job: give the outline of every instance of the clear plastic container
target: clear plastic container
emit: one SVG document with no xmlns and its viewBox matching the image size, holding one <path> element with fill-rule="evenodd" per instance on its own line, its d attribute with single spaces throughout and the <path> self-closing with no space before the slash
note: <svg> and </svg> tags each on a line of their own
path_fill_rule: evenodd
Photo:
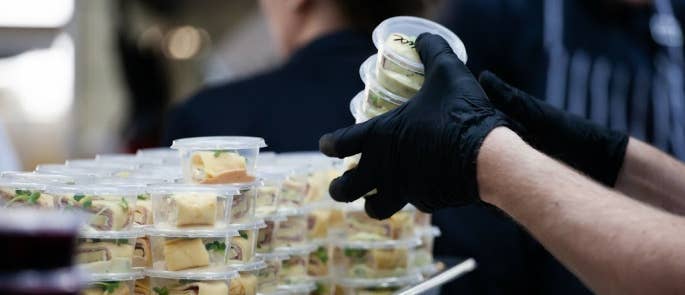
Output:
<svg viewBox="0 0 685 295">
<path fill-rule="evenodd" d="M 239 276 L 235 278 L 231 281 L 230 290 L 229 294 L 234 295 L 256 295 L 259 287 L 259 276 L 262 270 L 266 268 L 267 266 L 265 262 L 261 260 L 254 260 L 243 264 L 233 265 L 232 268 L 238 271 Z"/>
<path fill-rule="evenodd" d="M 308 167 L 304 166 L 296 170 L 300 170 L 298 172 L 288 176 L 284 181 L 282 185 L 279 202 L 279 208 L 288 209 L 294 209 L 301 208 L 304 204 L 309 189 L 308 184 Z M 302 172 L 303 169 L 306 172 Z"/>
<path fill-rule="evenodd" d="M 281 270 L 279 274 L 279 284 L 291 284 L 306 281 L 309 279 L 308 274 L 309 254 L 317 249 L 315 245 L 308 245 L 306 246 L 277 248 L 275 252 L 288 255 L 288 259 L 283 261 Z"/>
<path fill-rule="evenodd" d="M 62 185 L 85 184 L 92 182 L 93 178 L 53 174 L 42 174 L 34 172 L 28 172 L 8 171 L 0 173 L 0 180 L 14 181 L 28 183 L 38 183 L 54 185 Z"/>
<path fill-rule="evenodd" d="M 342 211 L 331 204 L 327 209 L 313 209 L 308 215 L 307 227 L 308 231 L 308 239 L 314 241 L 328 239 L 330 229 L 340 227 L 342 226 L 344 217 Z"/>
<path fill-rule="evenodd" d="M 141 163 L 126 163 L 120 162 L 102 161 L 98 161 L 91 159 L 74 159 L 65 161 L 65 166 L 69 167 L 78 168 L 90 169 L 96 171 L 103 171 L 103 173 L 108 173 L 116 177 L 127 177 L 133 173 L 133 172 L 141 167 Z"/>
<path fill-rule="evenodd" d="M 301 209 L 303 210 L 292 211 L 286 214 L 285 220 L 280 221 L 278 225 L 278 230 L 274 233 L 275 247 L 289 247 L 303 245 L 307 243 L 308 211 Z"/>
<path fill-rule="evenodd" d="M 244 223 L 249 222 L 255 217 L 257 193 L 257 188 L 261 185 L 259 181 L 255 182 L 232 185 L 239 191 L 233 198 L 230 221 L 233 223 Z"/>
<path fill-rule="evenodd" d="M 312 277 L 325 277 L 329 275 L 330 264 L 332 261 L 331 257 L 332 257 L 331 249 L 326 241 L 320 241 L 314 244 L 317 248 L 312 252 L 311 252 L 309 256 L 308 271 L 308 275 Z"/>
<path fill-rule="evenodd" d="M 383 220 L 379 220 L 369 217 L 363 209 L 363 201 L 350 203 L 348 208 L 344 210 L 344 227 L 347 239 L 361 241 L 388 240 L 386 239 L 396 240 L 413 237 L 415 228 L 414 217 L 416 210 L 413 206 L 407 206 L 387 219 Z"/>
<path fill-rule="evenodd" d="M 139 226 L 146 226 L 154 224 L 154 216 L 152 208 L 152 202 L 150 194 L 146 193 L 141 193 L 136 196 L 137 199 L 134 214 L 134 225 Z"/>
<path fill-rule="evenodd" d="M 197 137 L 174 140 L 171 148 L 179 151 L 181 159 L 181 164 L 186 181 L 195 183 L 210 184 L 243 183 L 255 181 L 255 166 L 260 148 L 267 147 L 263 139 L 254 137 Z"/>
<path fill-rule="evenodd" d="M 175 271 L 146 270 L 146 274 L 150 279 L 150 287 L 154 295 L 191 294 L 229 294 L 231 283 L 238 275 L 235 270 L 225 269 L 209 272 L 203 272 L 199 273 L 195 272 Z"/>
<path fill-rule="evenodd" d="M 151 186 L 146 190 L 151 194 L 155 228 L 167 229 L 179 228 L 188 229 L 219 229 L 226 228 L 231 221 L 231 216 L 234 195 L 237 195 L 239 191 L 236 187 L 225 185 L 165 184 L 164 184 Z"/>
<path fill-rule="evenodd" d="M 293 172 L 289 169 L 275 166 L 260 166 L 258 169 L 258 176 L 262 183 L 262 185 L 257 188 L 256 215 L 258 217 L 265 217 L 277 212 L 279 207 L 279 202 L 282 186 L 285 179 Z"/>
<path fill-rule="evenodd" d="M 281 285 L 278 287 L 277 294 L 300 295 L 309 295 L 316 290 L 316 286 L 314 282 L 300 282 L 297 283 Z"/>
<path fill-rule="evenodd" d="M 82 269 L 90 273 L 129 273 L 132 269 L 135 243 L 137 238 L 141 235 L 139 231 L 123 231 L 119 232 L 86 232 L 82 233 L 78 240 L 75 258 L 76 263 Z"/>
<path fill-rule="evenodd" d="M 136 289 L 136 281 L 143 278 L 144 276 L 143 272 L 136 271 L 138 272 L 133 272 L 117 274 L 92 274 L 87 277 L 87 286 L 79 293 L 84 295 L 99 294 L 116 295 L 133 294 Z"/>
<path fill-rule="evenodd" d="M 333 249 L 332 273 L 336 277 L 367 278 L 380 278 L 407 275 L 410 269 L 412 259 L 410 250 L 417 246 L 422 242 L 418 239 L 408 239 L 396 241 L 391 240 L 387 241 L 376 241 L 372 242 L 339 240 L 332 241 Z"/>
<path fill-rule="evenodd" d="M 376 76 L 378 72 L 376 68 L 377 64 L 377 55 L 372 55 L 364 62 L 360 68 L 360 76 L 365 84 L 365 88 L 363 96 L 363 102 L 360 109 L 369 117 L 373 117 L 392 110 L 398 107 L 409 100 L 418 90 L 418 88 L 411 93 L 406 93 L 410 96 L 404 96 L 396 94 L 399 90 L 388 90 L 381 83 L 379 77 Z M 401 92 L 408 92 L 405 90 Z M 395 87 L 401 87 L 401 85 Z"/>
<path fill-rule="evenodd" d="M 150 284 L 150 278 L 145 276 L 145 277 L 140 278 L 135 281 L 135 289 L 133 294 L 138 295 L 158 295 L 152 291 Z"/>
<path fill-rule="evenodd" d="M 406 16 L 400 16 L 387 19 L 377 26 L 373 33 L 373 41 L 379 51 L 376 76 L 380 85 L 400 96 L 410 98 L 418 92 L 423 83 L 425 70 L 415 47 L 416 38 L 422 33 L 427 32 L 442 36 L 452 48 L 457 56 L 462 62 L 466 63 L 467 59 L 466 51 L 463 43 L 455 34 L 441 25 L 425 19 Z"/>
<path fill-rule="evenodd" d="M 7 208 L 24 207 L 47 208 L 55 208 L 55 201 L 53 196 L 45 193 L 46 185 L 33 182 L 21 182 L 0 178 L 0 206 Z"/>
<path fill-rule="evenodd" d="M 226 265 L 228 254 L 231 248 L 231 237 L 239 235 L 236 231 L 230 230 L 205 230 L 201 231 L 197 230 L 166 230 L 151 228 L 147 228 L 146 232 L 150 238 L 152 252 L 153 268 L 157 270 L 197 272 L 204 272 L 224 268 Z"/>
<path fill-rule="evenodd" d="M 97 231 L 114 231 L 129 230 L 133 224 L 133 218 L 138 195 L 145 192 L 135 186 L 113 185 L 72 185 L 70 186 L 48 187 L 46 191 L 49 194 L 55 196 L 57 206 L 65 210 L 80 210 L 89 214 L 90 216 L 87 229 Z"/>
<path fill-rule="evenodd" d="M 411 265 L 416 268 L 422 270 L 429 270 L 433 268 L 434 261 L 433 256 L 433 250 L 434 242 L 435 238 L 440 236 L 442 231 L 437 227 L 424 227 L 417 230 L 417 235 L 421 240 L 422 243 L 415 248 L 413 258 Z"/>
<path fill-rule="evenodd" d="M 259 229 L 257 240 L 256 249 L 256 253 L 268 253 L 273 251 L 276 246 L 274 234 L 278 231 L 278 226 L 280 222 L 286 220 L 286 216 L 275 214 L 264 218 L 265 226 L 264 228 Z"/>
<path fill-rule="evenodd" d="M 278 285 L 280 270 L 281 270 L 283 261 L 289 258 L 289 255 L 283 253 L 274 252 L 270 253 L 258 253 L 257 257 L 265 262 L 266 267 L 260 270 L 258 278 L 258 290 L 260 293 L 271 292 L 275 291 Z"/>
<path fill-rule="evenodd" d="M 180 157 L 178 151 L 169 148 L 163 147 L 165 148 L 151 148 L 138 150 L 135 157 L 146 159 L 157 159 L 161 160 L 164 164 L 168 165 L 171 164 L 176 165 L 180 164 Z"/>
<path fill-rule="evenodd" d="M 232 224 L 230 227 L 231 230 L 235 230 L 238 234 L 231 237 L 230 240 L 230 250 L 227 256 L 227 260 L 229 264 L 240 264 L 250 262 L 255 257 L 257 240 L 259 230 L 266 227 L 266 225 L 263 220 L 255 220 L 248 223 L 240 224 Z"/>
<path fill-rule="evenodd" d="M 416 284 L 423 280 L 422 276 L 416 272 L 405 276 L 376 279 L 366 279 L 344 278 L 336 279 L 336 285 L 334 294 L 339 295 L 391 295 L 408 286 Z"/>
<path fill-rule="evenodd" d="M 134 246 L 133 259 L 133 268 L 152 268 L 152 260 L 151 245 L 149 237 L 143 236 L 136 238 Z"/>
<path fill-rule="evenodd" d="M 73 176 L 88 178 L 94 178 L 111 177 L 116 174 L 116 170 L 100 169 L 94 169 L 82 167 L 72 167 L 61 164 L 44 164 L 36 166 L 35 172 L 38 174 L 57 175 Z"/>
</svg>

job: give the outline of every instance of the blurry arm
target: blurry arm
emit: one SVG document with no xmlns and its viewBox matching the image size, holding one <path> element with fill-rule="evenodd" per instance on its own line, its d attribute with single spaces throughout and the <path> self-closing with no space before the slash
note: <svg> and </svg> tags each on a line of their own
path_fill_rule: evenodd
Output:
<svg viewBox="0 0 685 295">
<path fill-rule="evenodd" d="M 506 128 L 498 128 L 491 132 L 483 143 L 477 160 L 478 180 L 482 199 L 500 208 L 529 230 L 546 248 L 598 294 L 676 294 L 685 290 L 685 239 L 685 219 L 644 205 L 596 183 L 528 146 L 515 134 Z"/>
<path fill-rule="evenodd" d="M 685 180 L 685 165 L 655 148 L 631 137 L 628 144 L 623 165 L 617 179 L 616 189 L 633 198 L 680 215 L 685 215 Z"/>
</svg>

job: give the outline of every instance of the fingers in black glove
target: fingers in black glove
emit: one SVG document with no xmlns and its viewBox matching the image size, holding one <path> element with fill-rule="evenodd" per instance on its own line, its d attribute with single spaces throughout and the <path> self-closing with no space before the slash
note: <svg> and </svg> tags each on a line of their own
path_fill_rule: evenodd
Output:
<svg viewBox="0 0 685 295">
<path fill-rule="evenodd" d="M 603 184 L 610 186 L 614 185 L 623 162 L 628 141 L 627 135 L 601 126 L 579 116 L 560 110 L 509 85 L 492 73 L 488 71 L 481 73 L 479 80 L 492 102 L 502 111 L 525 128 L 534 146 L 547 154 L 560 160 L 577 169 Z"/>
</svg>

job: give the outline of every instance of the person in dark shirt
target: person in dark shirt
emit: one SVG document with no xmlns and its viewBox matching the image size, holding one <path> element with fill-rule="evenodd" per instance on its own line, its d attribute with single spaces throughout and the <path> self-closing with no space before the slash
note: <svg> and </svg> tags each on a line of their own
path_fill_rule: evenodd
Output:
<svg viewBox="0 0 685 295">
<path fill-rule="evenodd" d="M 603 126 L 628 133 L 636 138 L 649 142 L 680 159 L 685 159 L 685 108 L 683 101 L 682 26 L 685 0 L 451 0 L 441 21 L 463 39 L 469 54 L 468 66 L 475 75 L 484 70 L 491 70 L 518 87 L 558 107 L 593 120 Z M 434 222 L 441 226 L 444 234 L 436 242 L 436 254 L 448 255 L 458 249 L 474 255 L 482 267 L 468 280 L 456 281 L 445 290 L 474 294 L 591 294 L 587 288 L 526 233 L 512 222 L 492 214 L 489 210 L 472 206 L 467 208 L 447 209 L 434 214 Z M 480 230 L 487 227 L 498 231 L 494 235 Z"/>
<path fill-rule="evenodd" d="M 396 15 L 414 15 L 423 13 L 424 1 L 408 0 L 397 1 L 331 0 L 301 0 L 297 1 L 261 0 L 260 5 L 267 19 L 271 33 L 282 54 L 287 57 L 287 61 L 275 69 L 249 78 L 202 90 L 179 106 L 171 113 L 165 136 L 164 145 L 177 138 L 218 135 L 236 135 L 257 136 L 265 138 L 270 149 L 279 152 L 311 150 L 317 149 L 320 135 L 331 130 L 354 123 L 348 104 L 353 96 L 364 87 L 358 73 L 360 64 L 377 50 L 372 43 L 370 33 L 374 27 L 384 19 Z"/>
</svg>

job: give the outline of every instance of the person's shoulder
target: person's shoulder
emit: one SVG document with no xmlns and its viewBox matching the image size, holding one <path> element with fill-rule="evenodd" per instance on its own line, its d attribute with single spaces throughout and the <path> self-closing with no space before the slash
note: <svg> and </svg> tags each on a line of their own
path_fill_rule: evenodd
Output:
<svg viewBox="0 0 685 295">
<path fill-rule="evenodd" d="M 250 101 L 249 97 L 259 96 L 260 91 L 268 90 L 269 87 L 264 86 L 279 82 L 280 70 L 273 70 L 267 72 L 244 78 L 233 81 L 207 86 L 194 94 L 185 102 L 184 108 L 203 107 L 208 107 L 213 108 L 221 105 L 230 104 L 250 104 L 255 101 Z"/>
</svg>

